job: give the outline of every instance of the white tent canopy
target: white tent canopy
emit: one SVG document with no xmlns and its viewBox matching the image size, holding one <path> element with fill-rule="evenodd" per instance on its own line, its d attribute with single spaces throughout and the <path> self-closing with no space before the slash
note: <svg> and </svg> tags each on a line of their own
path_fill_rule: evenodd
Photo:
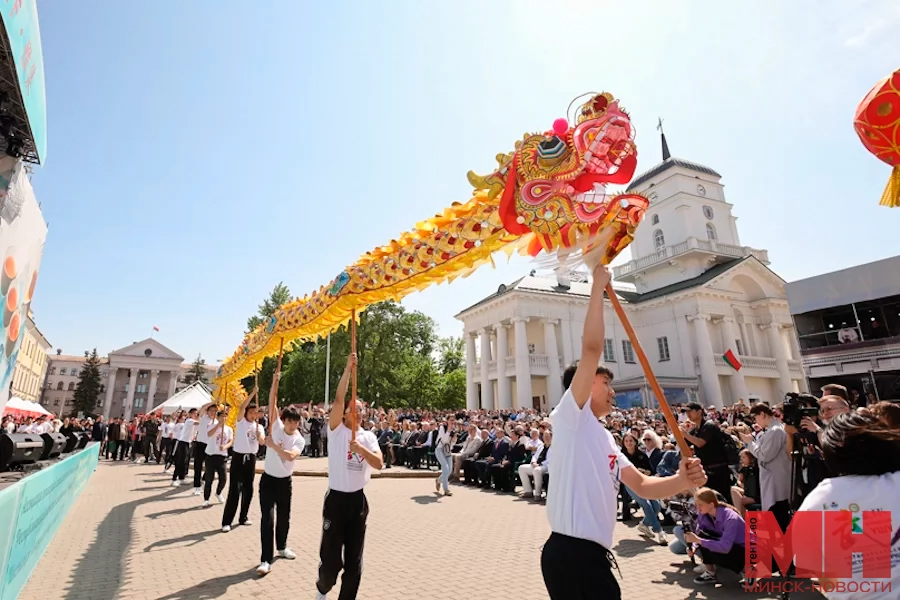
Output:
<svg viewBox="0 0 900 600">
<path fill-rule="evenodd" d="M 33 416 L 50 415 L 52 414 L 39 404 L 17 397 L 10 397 L 4 408 L 4 413 L 17 414 L 24 416 Z"/>
<path fill-rule="evenodd" d="M 187 410 L 194 408 L 199 408 L 208 403 L 213 401 L 210 391 L 202 382 L 196 382 L 182 390 L 152 410 L 152 413 L 167 415 L 182 409 Z"/>
</svg>

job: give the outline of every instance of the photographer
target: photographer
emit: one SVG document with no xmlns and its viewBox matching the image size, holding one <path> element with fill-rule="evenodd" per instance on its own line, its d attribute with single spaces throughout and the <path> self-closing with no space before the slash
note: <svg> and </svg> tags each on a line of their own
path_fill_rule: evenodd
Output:
<svg viewBox="0 0 900 600">
<path fill-rule="evenodd" d="M 820 436 L 825 426 L 836 415 L 849 412 L 850 408 L 846 400 L 837 395 L 825 396 L 820 400 L 808 395 L 797 395 L 801 410 L 794 410 L 790 401 L 786 402 L 789 408 L 786 413 L 785 429 L 788 434 L 788 454 L 792 454 L 795 448 L 795 441 L 800 443 L 800 459 L 795 466 L 794 481 L 796 482 L 797 494 L 793 508 L 797 508 L 807 494 L 829 475 L 824 462 Z M 810 413 L 816 409 L 818 418 Z"/>
<path fill-rule="evenodd" d="M 821 437 L 825 464 L 834 477 L 824 480 L 816 489 L 812 490 L 801 506 L 799 511 L 846 510 L 861 514 L 867 511 L 886 511 L 892 515 L 891 531 L 900 531 L 900 430 L 885 410 L 867 410 L 839 414 L 825 427 Z M 891 556 L 891 582 L 877 591 L 857 585 L 859 592 L 825 592 L 828 598 L 846 600 L 885 600 L 896 597 L 896 590 L 900 588 L 900 551 L 896 534 L 894 535 Z M 863 581 L 863 563 L 853 563 L 853 580 Z M 801 565 L 797 568 L 809 567 L 817 573 L 822 565 Z M 846 580 L 843 589 L 851 589 Z"/>
<path fill-rule="evenodd" d="M 742 441 L 747 444 L 746 448 L 757 460 L 759 465 L 760 481 L 761 508 L 774 514 L 782 529 L 786 530 L 790 520 L 789 507 L 791 472 L 791 460 L 787 452 L 787 435 L 783 425 L 775 418 L 772 408 L 763 404 L 755 404 L 749 412 L 762 431 L 755 440 L 751 434 L 742 434 Z"/>
</svg>

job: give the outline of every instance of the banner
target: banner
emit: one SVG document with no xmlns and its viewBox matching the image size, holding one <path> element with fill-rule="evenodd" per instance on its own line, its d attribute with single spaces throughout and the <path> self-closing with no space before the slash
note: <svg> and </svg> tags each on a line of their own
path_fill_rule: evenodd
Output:
<svg viewBox="0 0 900 600">
<path fill-rule="evenodd" d="M 10 384 L 26 324 L 29 307 L 34 294 L 47 228 L 22 162 L 6 158 L 0 161 L 0 189 L 5 190 L 5 194 L 0 193 L 0 326 L 0 414 L 8 400 Z M 8 188 L 2 184 L 9 180 Z"/>
<path fill-rule="evenodd" d="M 18 85 L 27 116 L 36 151 L 41 162 L 46 159 L 46 101 L 43 57 L 37 10 L 36 0 L 6 0 L 0 9 L 12 57 L 14 61 L 18 78 Z"/>
<path fill-rule="evenodd" d="M 98 463 L 100 443 L 92 443 L 83 450 L 26 477 L 19 482 L 0 491 L 0 549 L 0 600 L 13 600 L 17 597 L 78 496 L 95 470 Z"/>
</svg>

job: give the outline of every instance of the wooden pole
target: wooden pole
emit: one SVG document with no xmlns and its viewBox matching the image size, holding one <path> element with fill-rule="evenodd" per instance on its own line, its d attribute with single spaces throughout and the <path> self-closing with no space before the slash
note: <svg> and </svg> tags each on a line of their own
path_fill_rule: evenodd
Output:
<svg viewBox="0 0 900 600">
<path fill-rule="evenodd" d="M 656 396 L 658 403 L 675 438 L 683 459 L 694 456 L 679 427 L 677 419 L 669 406 L 662 389 L 652 370 L 648 359 L 628 318 L 618 299 L 610 281 L 607 285 L 606 292 L 619 319 L 623 326 L 641 365 L 647 380 Z"/>
<path fill-rule="evenodd" d="M 351 372 L 351 398 L 350 402 L 352 439 L 356 440 L 357 424 L 357 409 L 356 405 L 357 395 L 357 367 L 354 365 Z M 356 314 L 356 310 L 352 308 L 351 319 L 351 352 L 356 355 L 357 349 L 357 337 Z"/>
</svg>

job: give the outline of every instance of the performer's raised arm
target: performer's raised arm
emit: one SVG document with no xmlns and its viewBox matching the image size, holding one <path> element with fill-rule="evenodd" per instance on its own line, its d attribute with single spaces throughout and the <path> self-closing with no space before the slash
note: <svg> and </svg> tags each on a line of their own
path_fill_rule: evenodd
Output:
<svg viewBox="0 0 900 600">
<path fill-rule="evenodd" d="M 343 414 L 345 409 L 345 401 L 351 373 L 357 362 L 357 354 L 351 353 L 348 357 L 347 363 L 345 369 L 339 382 L 329 418 L 329 427 L 331 431 L 335 430 L 342 421 Z"/>
<path fill-rule="evenodd" d="M 605 340 L 604 307 L 604 291 L 610 280 L 610 274 L 604 266 L 598 265 L 593 271 L 593 278 L 590 299 L 584 323 L 581 357 L 571 384 L 572 394 L 579 408 L 583 408 L 591 396 L 591 391 L 598 365 L 602 356 Z"/>
</svg>

